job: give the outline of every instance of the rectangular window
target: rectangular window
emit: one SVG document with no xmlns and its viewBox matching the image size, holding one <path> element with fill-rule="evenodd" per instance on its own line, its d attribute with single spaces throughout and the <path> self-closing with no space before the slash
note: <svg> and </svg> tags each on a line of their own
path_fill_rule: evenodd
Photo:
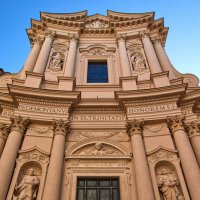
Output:
<svg viewBox="0 0 200 200">
<path fill-rule="evenodd" d="M 107 62 L 105 61 L 89 61 L 88 64 L 88 70 L 87 79 L 87 83 L 108 83 L 108 71 Z"/>
<path fill-rule="evenodd" d="M 119 182 L 118 178 L 78 178 L 77 187 L 77 195 L 76 199 L 79 200 L 120 200 L 119 189 Z"/>
</svg>

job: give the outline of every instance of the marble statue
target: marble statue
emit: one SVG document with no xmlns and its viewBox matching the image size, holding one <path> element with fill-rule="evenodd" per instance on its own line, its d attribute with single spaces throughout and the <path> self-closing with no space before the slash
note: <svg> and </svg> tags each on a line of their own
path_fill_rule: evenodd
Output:
<svg viewBox="0 0 200 200">
<path fill-rule="evenodd" d="M 55 56 L 51 56 L 52 58 L 51 64 L 50 68 L 61 70 L 62 68 L 62 59 L 60 53 L 56 53 L 56 55 Z"/>
<path fill-rule="evenodd" d="M 138 71 L 142 71 L 146 69 L 146 66 L 144 58 L 139 54 L 137 53 L 131 57 L 131 59 L 132 65 L 134 70 Z"/>
<path fill-rule="evenodd" d="M 18 196 L 13 198 L 13 200 L 34 200 L 36 199 L 39 186 L 40 181 L 38 176 L 35 176 L 34 173 L 34 169 L 30 168 L 32 169 L 27 170 L 29 171 L 29 174 L 23 177 L 23 178 L 19 185 L 14 188 L 19 191 L 19 195 Z"/>
<path fill-rule="evenodd" d="M 184 200 L 184 198 L 180 193 L 177 186 L 178 186 L 178 181 L 176 177 L 171 173 L 167 173 L 166 169 L 162 169 L 161 175 L 160 173 L 158 176 L 158 181 L 157 181 L 159 189 L 161 192 L 162 196 L 164 200 Z"/>
</svg>

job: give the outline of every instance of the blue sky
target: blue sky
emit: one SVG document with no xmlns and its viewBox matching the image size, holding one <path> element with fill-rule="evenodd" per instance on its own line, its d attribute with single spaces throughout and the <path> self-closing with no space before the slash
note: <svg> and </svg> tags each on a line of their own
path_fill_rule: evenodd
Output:
<svg viewBox="0 0 200 200">
<path fill-rule="evenodd" d="M 1 29 L 0 34 L 0 42 L 1 46 L 0 51 L 0 66 L 6 71 L 14 72 L 14 73 L 19 71 L 25 62 L 30 50 L 30 46 L 25 29 L 30 27 L 30 18 L 39 19 L 40 15 L 40 11 L 48 12 L 63 13 L 77 12 L 84 10 L 88 10 L 89 15 L 97 13 L 106 15 L 107 9 L 120 12 L 137 13 L 155 11 L 155 17 L 156 19 L 164 17 L 165 21 L 165 26 L 170 28 L 165 48 L 174 66 L 182 73 L 192 73 L 200 77 L 200 17 L 199 13 L 200 9 L 200 0 L 17 0 L 2 0 L 0 7 L 0 19 L 1 17 L 0 25 Z"/>
</svg>

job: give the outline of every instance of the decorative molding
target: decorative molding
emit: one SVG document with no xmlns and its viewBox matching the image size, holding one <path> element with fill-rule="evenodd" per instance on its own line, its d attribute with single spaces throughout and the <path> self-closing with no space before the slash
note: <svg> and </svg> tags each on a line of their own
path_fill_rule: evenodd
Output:
<svg viewBox="0 0 200 200">
<path fill-rule="evenodd" d="M 96 20 L 85 25 L 85 28 L 98 28 L 96 29 L 105 28 L 109 28 L 109 24 L 107 24 L 103 22 L 102 22 L 97 19 L 98 20 Z"/>
<path fill-rule="evenodd" d="M 49 161 L 49 156 L 50 154 L 42 150 L 36 146 L 33 147 L 29 149 L 24 150 L 20 150 L 19 153 L 20 154 L 18 160 L 17 158 L 17 163 L 19 163 L 23 162 L 23 163 L 31 161 L 36 161 L 40 163 L 41 164 L 47 164 Z"/>
<path fill-rule="evenodd" d="M 157 124 L 155 125 L 148 125 L 144 126 L 143 131 L 143 136 L 152 136 L 165 135 L 169 135 L 170 133 L 168 128 L 166 124 Z"/>
<path fill-rule="evenodd" d="M 107 138 L 117 141 L 129 141 L 129 137 L 127 135 L 126 131 L 93 131 L 89 130 L 87 131 L 71 131 L 67 138 L 68 141 L 78 141 L 83 140 L 88 138 L 89 139 L 94 139 L 98 140 L 105 139 L 109 139 Z"/>
<path fill-rule="evenodd" d="M 148 160 L 149 164 L 155 164 L 161 161 L 165 161 L 174 162 L 179 161 L 179 159 L 176 154 L 177 152 L 174 150 L 172 150 L 161 146 L 155 149 L 155 150 L 148 153 Z"/>
<path fill-rule="evenodd" d="M 44 127 L 39 127 L 35 125 L 33 126 L 32 124 L 27 130 L 26 135 L 30 135 L 45 136 L 52 136 L 53 134 L 53 129 L 52 131 L 53 127 L 52 126 Z"/>
</svg>

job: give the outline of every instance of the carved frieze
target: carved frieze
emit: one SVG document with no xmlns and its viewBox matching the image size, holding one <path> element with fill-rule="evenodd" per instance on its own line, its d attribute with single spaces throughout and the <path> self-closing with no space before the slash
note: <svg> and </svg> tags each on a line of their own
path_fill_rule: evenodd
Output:
<svg viewBox="0 0 200 200">
<path fill-rule="evenodd" d="M 143 133 L 144 136 L 151 136 L 162 135 L 166 135 L 170 134 L 169 130 L 166 124 L 157 124 L 155 125 L 148 125 L 144 126 Z"/>
<path fill-rule="evenodd" d="M 89 50 L 88 55 L 99 56 L 103 55 L 107 55 L 107 53 L 105 49 L 96 47 L 97 48 L 93 48 Z"/>
<path fill-rule="evenodd" d="M 36 125 L 31 125 L 27 130 L 26 135 L 30 135 L 45 136 L 53 136 L 53 129 L 52 131 L 53 127 L 51 126 L 45 127 L 41 127 L 40 125 L 40 127 Z"/>
<path fill-rule="evenodd" d="M 1 105 L 1 106 L 3 110 L 1 115 L 3 116 L 10 117 L 14 115 L 14 107 L 7 105 Z"/>
<path fill-rule="evenodd" d="M 78 141 L 83 140 L 88 138 L 89 139 L 98 139 L 96 140 L 103 139 L 109 139 L 107 138 L 117 141 L 129 141 L 129 138 L 125 131 L 90 131 L 92 130 L 84 131 L 74 131 L 72 130 L 68 136 L 67 139 L 67 141 Z"/>
</svg>

